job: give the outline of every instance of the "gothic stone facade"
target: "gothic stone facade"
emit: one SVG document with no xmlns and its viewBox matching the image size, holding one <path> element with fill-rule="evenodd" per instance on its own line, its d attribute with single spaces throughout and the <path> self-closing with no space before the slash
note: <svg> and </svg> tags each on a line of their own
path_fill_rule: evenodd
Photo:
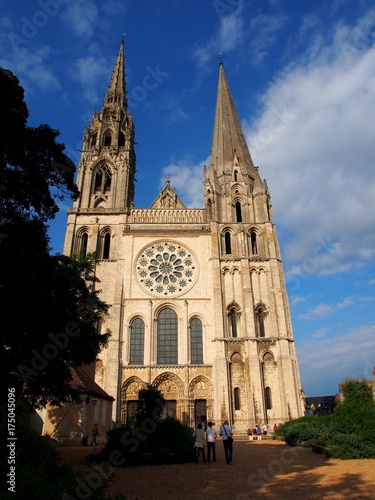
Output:
<svg viewBox="0 0 375 500">
<path fill-rule="evenodd" d="M 135 165 L 133 116 L 128 114 L 124 73 L 124 55 L 122 42 L 103 106 L 85 130 L 77 181 L 81 196 L 69 211 L 64 253 L 72 255 L 82 252 L 97 252 L 96 274 L 100 280 L 101 297 L 111 306 L 108 316 L 100 320 L 101 328 L 111 330 L 111 340 L 96 362 L 96 382 L 115 398 L 113 417 L 115 423 L 131 423 L 137 405 L 138 391 L 148 385 L 160 390 L 167 401 L 166 413 L 192 426 L 202 418 L 219 422 L 227 418 L 239 434 L 250 427 L 266 421 L 270 426 L 303 415 L 303 399 L 284 276 L 275 228 L 271 217 L 270 198 L 266 182 L 262 181 L 249 153 L 221 63 L 219 69 L 219 80 L 210 167 L 203 172 L 205 208 L 187 209 L 172 188 L 168 177 L 165 187 L 150 208 L 134 208 L 134 187 Z"/>
</svg>

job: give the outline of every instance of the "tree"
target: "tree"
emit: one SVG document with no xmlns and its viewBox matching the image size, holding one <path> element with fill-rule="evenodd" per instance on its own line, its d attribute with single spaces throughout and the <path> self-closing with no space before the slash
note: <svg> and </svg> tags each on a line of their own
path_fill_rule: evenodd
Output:
<svg viewBox="0 0 375 500">
<path fill-rule="evenodd" d="M 149 386 L 149 387 L 140 390 L 138 396 L 138 409 L 136 417 L 137 425 L 140 426 L 145 419 L 148 419 L 156 421 L 160 420 L 160 417 L 163 412 L 166 402 L 160 391 Z"/>
<path fill-rule="evenodd" d="M 56 197 L 68 196 L 75 198 L 78 192 L 73 182 L 74 170 L 64 153 L 64 146 L 55 141 L 59 133 L 45 125 L 35 128 L 27 127 L 28 110 L 23 98 L 24 92 L 17 79 L 10 71 L 0 69 L 0 96 L 2 104 L 0 112 L 0 302 L 3 312 L 1 332 L 1 380 L 4 385 L 15 388 L 17 395 L 27 399 L 32 406 L 41 406 L 49 402 L 56 404 L 77 396 L 70 386 L 72 368 L 92 363 L 108 339 L 108 333 L 100 333 L 96 327 L 98 315 L 105 315 L 109 307 L 99 297 L 99 291 L 94 289 L 94 258 L 73 259 L 60 255 L 49 255 L 46 221 L 57 213 Z"/>
</svg>

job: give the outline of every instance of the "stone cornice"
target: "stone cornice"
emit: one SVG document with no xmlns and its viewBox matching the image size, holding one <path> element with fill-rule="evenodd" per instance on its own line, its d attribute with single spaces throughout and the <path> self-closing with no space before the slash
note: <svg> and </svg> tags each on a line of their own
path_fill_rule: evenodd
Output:
<svg viewBox="0 0 375 500">
<path fill-rule="evenodd" d="M 181 234 L 188 233 L 210 233 L 211 229 L 209 225 L 197 224 L 194 225 L 192 224 L 187 225 L 183 224 L 178 225 L 172 224 L 159 223 L 157 224 L 125 224 L 123 234 L 136 232 L 137 233 L 159 233 L 163 234 L 170 233 L 177 233 Z"/>
</svg>

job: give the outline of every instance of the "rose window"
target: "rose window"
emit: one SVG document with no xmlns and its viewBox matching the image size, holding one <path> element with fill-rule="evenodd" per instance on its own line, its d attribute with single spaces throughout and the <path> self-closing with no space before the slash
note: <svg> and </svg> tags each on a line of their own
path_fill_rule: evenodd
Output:
<svg viewBox="0 0 375 500">
<path fill-rule="evenodd" d="M 146 291 L 155 295 L 162 296 L 176 296 L 186 292 L 194 285 L 198 274 L 197 262 L 191 251 L 182 244 L 166 241 L 156 243 L 145 248 L 137 258 L 136 269 L 136 275 L 139 282 Z"/>
</svg>

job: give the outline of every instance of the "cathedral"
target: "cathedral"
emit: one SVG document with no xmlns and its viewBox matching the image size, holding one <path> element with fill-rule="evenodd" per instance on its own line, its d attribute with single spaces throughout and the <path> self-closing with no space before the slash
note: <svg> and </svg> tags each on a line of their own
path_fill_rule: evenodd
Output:
<svg viewBox="0 0 375 500">
<path fill-rule="evenodd" d="M 108 345 L 100 354 L 95 365 L 95 382 L 114 398 L 112 420 L 114 425 L 132 424 L 137 407 L 139 390 L 150 386 L 160 391 L 166 400 L 165 413 L 192 427 L 202 420 L 220 422 L 227 419 L 239 435 L 250 427 L 267 423 L 269 427 L 304 415 L 304 402 L 284 275 L 275 226 L 272 221 L 270 193 L 251 157 L 225 76 L 223 64 L 219 64 L 218 88 L 209 168 L 204 167 L 202 174 L 204 201 L 204 208 L 186 208 L 167 177 L 165 186 L 148 209 L 134 206 L 134 190 L 136 167 L 134 118 L 128 111 L 125 76 L 124 45 L 122 41 L 102 107 L 85 129 L 77 179 L 80 196 L 69 211 L 64 249 L 66 256 L 96 252 L 96 274 L 100 281 L 101 298 L 110 305 L 109 315 L 98 319 L 98 329 L 112 333 Z"/>
</svg>

